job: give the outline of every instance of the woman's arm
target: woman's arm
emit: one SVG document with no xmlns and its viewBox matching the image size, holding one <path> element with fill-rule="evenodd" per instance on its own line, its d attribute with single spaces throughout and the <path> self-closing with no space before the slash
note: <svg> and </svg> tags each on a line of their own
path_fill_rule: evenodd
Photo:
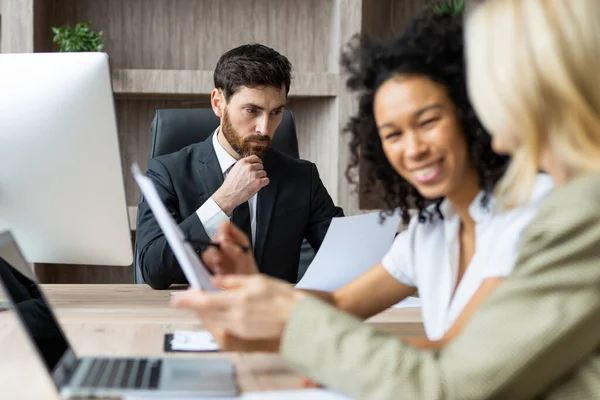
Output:
<svg viewBox="0 0 600 400">
<path fill-rule="evenodd" d="M 416 288 L 402 283 L 393 276 L 384 268 L 382 263 L 378 263 L 365 273 L 341 288 L 333 292 L 309 290 L 304 291 L 340 309 L 363 319 L 368 318 L 386 309 L 416 292 Z M 218 276 L 233 274 L 258 274 L 258 268 L 252 253 L 243 253 L 240 246 L 249 246 L 250 242 L 244 233 L 232 224 L 226 223 L 220 227 L 216 240 L 220 245 L 220 251 L 212 247 L 206 250 L 202 255 L 203 263 Z M 406 240 L 399 242 L 395 240 L 391 250 L 400 253 L 406 252 Z"/>
<path fill-rule="evenodd" d="M 554 398 L 564 398 L 575 392 L 591 398 L 599 380 L 593 372 L 599 358 L 597 354 L 600 325 L 600 270 L 597 263 L 600 258 L 600 214 L 596 211 L 600 193 L 596 187 L 594 197 L 590 198 L 590 180 L 580 180 L 579 191 L 558 189 L 547 202 L 527 231 L 517 263 L 509 278 L 484 301 L 460 334 L 446 346 L 438 350 L 423 350 L 408 346 L 394 336 L 337 311 L 307 296 L 296 304 L 285 328 L 281 346 L 284 363 L 327 387 L 356 398 L 398 399 L 398 393 L 407 398 L 454 399 L 509 398 L 534 398 L 553 390 Z"/>
<path fill-rule="evenodd" d="M 334 306 L 339 309 L 354 315 L 362 319 L 366 319 L 388 308 L 416 292 L 416 288 L 401 283 L 386 270 L 380 262 L 365 273 L 341 288 L 333 292 L 328 292 L 309 290 L 303 290 L 303 291 L 319 298 Z"/>
<path fill-rule="evenodd" d="M 481 305 L 496 289 L 505 279 L 504 277 L 495 277 L 485 279 L 469 302 L 462 311 L 451 327 L 440 340 L 430 340 L 426 338 L 406 338 L 406 342 L 420 349 L 439 349 L 444 347 L 451 341 L 460 334 L 471 318 L 472 316 Z M 311 380 L 304 378 L 300 386 L 308 388 L 321 387 L 320 385 Z"/>
<path fill-rule="evenodd" d="M 406 341 L 416 347 L 424 349 L 439 349 L 445 346 L 457 336 L 460 334 L 473 315 L 479 308 L 482 304 L 497 288 L 505 279 L 504 277 L 492 277 L 484 280 L 478 289 L 452 325 L 441 339 L 433 341 L 423 338 L 408 338 Z"/>
<path fill-rule="evenodd" d="M 380 263 L 353 281 L 341 288 L 333 292 L 328 292 L 312 290 L 298 290 L 317 297 L 338 308 L 363 319 L 368 318 L 386 309 L 416 292 L 415 288 L 404 285 L 391 276 Z M 278 352 L 280 345 L 280 338 L 260 340 L 248 340 L 237 337 L 204 321 L 206 329 L 213 335 L 221 350 L 236 351 L 245 351 Z"/>
</svg>

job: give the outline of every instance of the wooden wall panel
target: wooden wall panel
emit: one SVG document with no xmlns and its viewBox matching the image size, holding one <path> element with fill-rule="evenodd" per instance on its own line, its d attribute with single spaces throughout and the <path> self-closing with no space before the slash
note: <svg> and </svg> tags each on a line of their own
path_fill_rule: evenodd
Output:
<svg viewBox="0 0 600 400">
<path fill-rule="evenodd" d="M 151 140 L 151 134 L 150 130 L 151 122 L 157 109 L 170 108 L 201 108 L 210 106 L 208 97 L 203 97 L 196 100 L 183 99 L 183 100 L 159 98 L 153 99 L 118 98 L 116 102 L 117 116 L 121 154 L 123 166 L 127 205 L 137 205 L 139 198 L 140 192 L 130 172 L 130 167 L 133 162 L 137 162 L 142 170 L 146 170 Z"/>
<path fill-rule="evenodd" d="M 50 20 L 54 5 L 55 0 L 34 0 L 34 18 L 33 43 L 35 52 L 50 52 L 55 51 L 52 41 L 53 35 L 50 29 L 51 24 Z"/>
<path fill-rule="evenodd" d="M 395 37 L 401 35 L 406 24 L 410 19 L 424 11 L 427 6 L 427 2 L 420 0 L 364 0 L 362 10 L 363 14 L 362 23 L 362 32 L 381 39 L 390 39 Z"/>
<path fill-rule="evenodd" d="M 33 22 L 34 0 L 1 0 L 0 5 L 0 52 L 5 53 L 23 53 L 32 52 L 34 47 L 33 42 Z"/>
<path fill-rule="evenodd" d="M 86 265 L 49 264 L 37 263 L 34 267 L 37 278 L 42 283 L 67 283 L 90 284 L 129 284 L 134 283 L 134 279 L 133 266 L 108 266 Z M 135 232 L 132 232 L 132 246 L 135 242 Z"/>
<path fill-rule="evenodd" d="M 41 264 L 36 264 L 35 267 L 37 278 L 42 283 L 56 284 L 63 283 L 92 284 L 130 284 L 134 283 L 133 267 L 84 265 Z"/>
<path fill-rule="evenodd" d="M 329 55 L 332 50 L 331 31 L 334 0 L 304 0 L 300 1 L 274 0 L 224 0 L 220 1 L 206 0 L 58 0 L 52 20 L 52 24 L 72 23 L 91 20 L 93 29 L 105 31 L 105 50 L 110 54 L 114 68 L 145 69 L 189 69 L 212 70 L 221 54 L 229 49 L 248 42 L 259 42 L 272 47 L 288 57 L 297 71 L 316 72 L 328 72 L 332 67 Z"/>
<path fill-rule="evenodd" d="M 300 158 L 315 162 L 324 185 L 336 204 L 338 200 L 338 174 L 337 151 L 339 138 L 337 120 L 338 107 L 336 98 L 300 98 L 290 99 L 289 108 L 294 114 L 298 139 Z"/>
<path fill-rule="evenodd" d="M 341 132 L 352 115 L 354 115 L 357 109 L 357 103 L 356 96 L 348 92 L 345 87 L 345 76 L 343 73 L 340 78 L 340 86 L 338 98 L 338 119 L 337 123 L 338 137 L 338 146 L 336 152 L 339 156 L 338 161 L 338 205 L 342 207 L 347 215 L 354 215 L 359 213 L 359 197 L 356 190 L 356 186 L 348 182 L 345 176 L 345 172 L 349 161 L 349 136 Z M 338 41 L 338 48 L 341 49 L 350 39 L 353 36 L 360 31 L 363 17 L 364 10 L 362 6 L 363 1 L 359 0 L 340 0 L 339 8 L 340 12 L 337 37 Z"/>
</svg>

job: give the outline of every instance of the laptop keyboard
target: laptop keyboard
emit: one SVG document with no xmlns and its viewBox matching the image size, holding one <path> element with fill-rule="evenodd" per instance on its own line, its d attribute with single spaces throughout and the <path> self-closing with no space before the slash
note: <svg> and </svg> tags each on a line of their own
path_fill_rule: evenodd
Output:
<svg viewBox="0 0 600 400">
<path fill-rule="evenodd" d="M 98 388 L 142 389 L 157 389 L 160 375 L 160 371 L 162 364 L 162 360 L 134 359 L 112 359 L 94 359 L 82 383 L 81 387 Z"/>
</svg>

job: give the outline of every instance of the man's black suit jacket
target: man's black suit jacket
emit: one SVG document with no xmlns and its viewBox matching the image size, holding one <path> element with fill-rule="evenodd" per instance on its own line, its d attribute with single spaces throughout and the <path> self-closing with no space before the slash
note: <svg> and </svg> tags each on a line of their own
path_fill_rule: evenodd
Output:
<svg viewBox="0 0 600 400">
<path fill-rule="evenodd" d="M 270 180 L 269 184 L 259 191 L 257 200 L 256 237 L 254 252 L 260 271 L 266 274 L 295 283 L 297 279 L 301 243 L 305 237 L 316 252 L 320 247 L 332 218 L 343 216 L 343 211 L 335 205 L 322 183 L 315 165 L 307 161 L 292 158 L 274 149 L 270 149 L 263 159 L 264 168 Z M 149 159 L 147 175 L 153 181 L 162 200 L 185 234 L 190 243 L 195 247 L 201 247 L 193 242 L 210 240 L 196 213 L 197 209 L 222 185 L 224 178 L 212 142 L 212 136 L 202 142 L 191 145 L 177 152 Z M 140 268 L 145 282 L 155 289 L 164 289 L 175 283 L 188 283 L 147 203 L 142 199 L 138 209 L 137 232 L 137 244 Z"/>
</svg>

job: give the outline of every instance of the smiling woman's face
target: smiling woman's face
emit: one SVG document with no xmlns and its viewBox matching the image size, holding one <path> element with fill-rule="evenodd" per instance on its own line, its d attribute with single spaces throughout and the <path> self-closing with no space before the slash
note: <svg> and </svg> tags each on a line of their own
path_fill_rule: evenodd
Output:
<svg viewBox="0 0 600 400">
<path fill-rule="evenodd" d="M 395 76 L 387 80 L 377 91 L 374 98 L 374 115 L 385 155 L 396 172 L 417 189 L 423 197 L 431 199 L 450 196 L 458 190 L 467 176 L 476 173 L 473 165 L 469 159 L 466 139 L 456 112 L 456 107 L 443 86 L 424 76 Z"/>
</svg>

